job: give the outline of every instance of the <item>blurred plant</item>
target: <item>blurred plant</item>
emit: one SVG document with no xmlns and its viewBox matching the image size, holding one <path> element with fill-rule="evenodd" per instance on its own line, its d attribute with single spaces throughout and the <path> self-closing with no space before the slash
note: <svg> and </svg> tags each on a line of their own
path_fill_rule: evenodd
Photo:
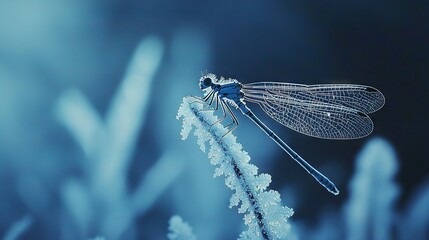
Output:
<svg viewBox="0 0 429 240">
<path fill-rule="evenodd" d="M 153 90 L 159 94 L 156 103 L 156 111 L 152 112 L 151 118 L 156 120 L 156 134 L 153 139 L 159 147 L 175 149 L 179 156 L 185 160 L 186 167 L 180 176 L 164 197 L 168 198 L 158 206 L 178 213 L 189 222 L 192 222 L 194 232 L 208 240 L 226 239 L 237 234 L 241 226 L 239 216 L 230 212 L 227 208 L 223 208 L 229 192 L 220 181 L 215 181 L 211 178 L 212 166 L 205 161 L 201 161 L 204 153 L 196 154 L 195 149 L 195 144 L 190 141 L 184 142 L 174 134 L 180 129 L 180 122 L 171 122 L 177 115 L 177 103 L 181 102 L 184 95 L 196 95 L 200 93 L 197 80 L 202 70 L 210 68 L 212 59 L 211 54 L 211 40 L 204 28 L 184 26 L 177 29 L 169 41 L 168 52 L 158 79 Z M 143 225 L 152 224 L 158 227 L 146 228 L 144 234 L 149 238 L 157 238 L 158 234 L 166 230 L 161 226 L 167 222 L 172 213 L 163 211 L 166 215 L 157 215 L 158 217 L 151 219 L 143 219 Z M 229 228 L 223 228 L 218 224 L 211 224 L 215 222 L 221 222 L 227 224 Z M 200 219 L 207 219 L 207 221 L 200 221 Z"/>
<path fill-rule="evenodd" d="M 393 148 L 387 141 L 381 138 L 376 138 L 369 141 L 357 157 L 356 166 L 356 172 L 350 184 L 350 198 L 345 207 L 345 220 L 347 231 L 347 239 L 351 240 L 372 239 L 376 240 L 391 239 L 392 225 L 392 220 L 394 216 L 394 205 L 399 193 L 399 188 L 394 181 L 394 177 L 398 169 L 397 158 Z"/>
<path fill-rule="evenodd" d="M 419 240 L 429 239 L 429 178 L 418 188 L 409 202 L 402 217 L 400 221 L 398 221 L 399 239 L 406 240 L 408 239 Z"/>
<path fill-rule="evenodd" d="M 123 238 L 132 227 L 135 217 L 145 213 L 170 183 L 176 178 L 183 168 L 183 161 L 178 160 L 174 153 L 166 151 L 162 156 L 140 181 L 134 192 L 128 192 L 127 185 L 127 174 L 136 145 L 139 132 L 145 122 L 152 82 L 160 64 L 163 53 L 163 46 L 158 38 L 150 37 L 143 40 L 137 49 L 131 61 L 125 76 L 108 110 L 106 119 L 104 123 L 86 98 L 78 90 L 70 90 L 64 93 L 59 100 L 56 113 L 61 123 L 67 128 L 84 151 L 88 159 L 83 165 L 84 175 L 83 179 L 73 178 L 64 183 L 62 196 L 67 212 L 67 216 L 71 217 L 79 236 L 74 238 L 87 238 L 90 233 L 100 234 L 109 239 Z M 156 181 L 153 176 L 163 175 L 162 181 Z M 133 238 L 128 235 L 128 239 Z"/>
<path fill-rule="evenodd" d="M 15 240 L 19 239 L 21 235 L 25 233 L 32 224 L 33 223 L 33 219 L 30 216 L 26 216 L 24 217 L 12 225 L 3 238 L 3 240 Z"/>
<path fill-rule="evenodd" d="M 281 206 L 280 194 L 276 191 L 272 190 L 266 191 L 271 181 L 271 176 L 267 174 L 261 174 L 257 175 L 257 166 L 248 163 L 250 160 L 250 156 L 242 150 L 241 144 L 237 143 L 235 135 L 229 134 L 223 137 L 223 134 L 228 130 L 220 124 L 217 117 L 204 109 L 204 105 L 199 100 L 192 97 L 185 97 L 178 111 L 177 118 L 183 118 L 181 135 L 183 140 L 187 138 L 193 127 L 195 127 L 194 134 L 197 138 L 197 142 L 204 153 L 206 149 L 206 141 L 210 145 L 208 154 L 211 164 L 216 166 L 214 177 L 225 175 L 225 184 L 235 192 L 230 199 L 230 208 L 240 205 L 238 211 L 245 214 L 244 219 L 245 223 L 248 227 L 248 230 L 241 233 L 239 238 L 246 239 L 284 239 L 288 234 L 290 227 L 287 219 L 293 214 L 293 210 L 287 207 Z"/>
<path fill-rule="evenodd" d="M 170 218 L 169 223 L 169 229 L 170 233 L 168 233 L 168 239 L 173 240 L 196 240 L 196 238 L 193 233 L 191 228 L 188 223 L 184 222 L 180 216 L 175 215 Z"/>
<path fill-rule="evenodd" d="M 311 228 L 301 225 L 293 227 L 300 229 L 298 235 L 304 239 L 316 240 L 321 239 L 328 239 L 333 240 L 338 239 L 361 240 L 365 240 L 369 239 L 378 240 L 392 239 L 393 234 L 394 220 L 397 215 L 394 208 L 396 200 L 400 192 L 399 188 L 395 182 L 394 178 L 398 168 L 398 160 L 393 147 L 389 142 L 382 138 L 374 138 L 369 140 L 361 151 L 357 156 L 355 173 L 350 183 L 349 189 L 350 193 L 348 201 L 344 205 L 342 214 L 339 212 L 327 212 L 320 218 L 318 226 Z"/>
<path fill-rule="evenodd" d="M 88 240 L 105 240 L 105 238 L 97 236 L 98 237 L 95 237 Z"/>
</svg>

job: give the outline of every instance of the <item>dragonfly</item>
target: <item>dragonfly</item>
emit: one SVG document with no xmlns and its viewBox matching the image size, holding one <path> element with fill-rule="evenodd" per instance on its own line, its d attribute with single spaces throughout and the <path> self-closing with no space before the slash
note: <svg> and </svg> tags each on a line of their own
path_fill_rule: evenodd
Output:
<svg viewBox="0 0 429 240">
<path fill-rule="evenodd" d="M 221 107 L 223 115 L 215 124 L 227 118 L 227 112 L 233 122 L 227 126 L 229 130 L 222 137 L 236 129 L 239 123 L 231 108 L 234 107 L 238 109 L 261 129 L 294 160 L 331 193 L 338 196 L 339 192 L 334 183 L 307 162 L 256 116 L 246 104 L 248 102 L 258 104 L 267 115 L 281 124 L 300 133 L 313 137 L 325 139 L 341 139 L 341 140 L 362 138 L 369 135 L 373 130 L 374 126 L 369 114 L 379 110 L 385 104 L 385 99 L 382 93 L 374 87 L 354 84 L 327 84 L 309 85 L 279 82 L 259 82 L 244 84 L 234 79 L 217 78 L 216 74 L 206 73 L 199 80 L 200 89 L 204 91 L 204 97 L 199 98 L 210 106 L 210 110 L 216 111 Z"/>
</svg>

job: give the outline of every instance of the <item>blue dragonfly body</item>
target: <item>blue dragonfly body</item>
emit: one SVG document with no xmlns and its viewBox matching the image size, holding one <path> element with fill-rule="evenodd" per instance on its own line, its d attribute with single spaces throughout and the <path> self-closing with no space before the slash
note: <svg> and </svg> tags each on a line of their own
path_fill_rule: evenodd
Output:
<svg viewBox="0 0 429 240">
<path fill-rule="evenodd" d="M 219 121 L 225 120 L 227 111 L 232 119 L 231 127 L 225 135 L 234 130 L 238 126 L 238 122 L 229 105 L 234 106 L 253 121 L 260 128 L 324 187 L 336 196 L 339 192 L 334 183 L 308 163 L 281 139 L 256 116 L 246 105 L 246 101 L 256 103 L 272 118 L 282 124 L 298 132 L 315 137 L 329 139 L 352 139 L 364 137 L 371 133 L 373 129 L 373 123 L 367 114 L 377 111 L 384 105 L 384 95 L 373 87 L 350 84 L 335 84 L 307 85 L 288 83 L 264 82 L 243 84 L 234 79 L 217 78 L 214 74 L 206 74 L 200 78 L 200 87 L 205 93 L 203 100 L 211 105 L 216 104 L 213 110 L 217 110 L 220 105 L 224 115 Z"/>
</svg>

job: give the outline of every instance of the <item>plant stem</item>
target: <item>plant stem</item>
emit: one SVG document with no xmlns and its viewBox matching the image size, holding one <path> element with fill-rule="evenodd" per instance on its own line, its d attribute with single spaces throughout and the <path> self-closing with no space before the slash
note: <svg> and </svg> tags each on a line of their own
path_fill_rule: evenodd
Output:
<svg viewBox="0 0 429 240">
<path fill-rule="evenodd" d="M 266 240 L 270 240 L 266 227 L 264 223 L 265 221 L 259 205 L 258 200 L 253 193 L 251 188 L 242 172 L 237 164 L 235 159 L 233 157 L 230 163 L 234 171 L 236 176 L 240 181 L 242 187 L 245 191 L 251 205 L 259 226 L 262 237 Z M 212 131 L 208 131 L 213 138 L 214 139 L 218 140 L 217 142 L 220 146 L 224 152 L 231 152 L 227 145 L 222 142 L 222 138 L 218 136 Z M 200 122 L 206 125 L 211 128 L 211 127 L 205 120 L 203 116 L 199 113 L 200 111 L 190 104 L 190 107 L 195 116 L 200 120 Z"/>
<path fill-rule="evenodd" d="M 270 239 L 266 230 L 265 227 L 263 215 L 260 210 L 258 201 L 257 200 L 251 190 L 245 178 L 240 169 L 237 165 L 234 159 L 233 161 L 232 159 L 231 163 L 234 169 L 237 178 L 240 179 L 243 189 L 245 189 L 246 193 L 251 204 L 253 208 L 253 211 L 257 219 L 257 222 L 259 227 L 261 231 L 262 237 L 267 240 L 269 240 Z"/>
</svg>

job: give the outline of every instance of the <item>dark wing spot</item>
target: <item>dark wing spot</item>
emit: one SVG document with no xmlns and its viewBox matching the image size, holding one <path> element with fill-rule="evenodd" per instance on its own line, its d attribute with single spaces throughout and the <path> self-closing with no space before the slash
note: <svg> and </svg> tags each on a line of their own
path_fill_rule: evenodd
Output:
<svg viewBox="0 0 429 240">
<path fill-rule="evenodd" d="M 378 90 L 372 87 L 366 87 L 365 91 L 370 92 L 378 92 Z"/>
<path fill-rule="evenodd" d="M 365 113 L 358 111 L 357 110 L 357 114 L 362 117 L 368 117 Z"/>
</svg>

